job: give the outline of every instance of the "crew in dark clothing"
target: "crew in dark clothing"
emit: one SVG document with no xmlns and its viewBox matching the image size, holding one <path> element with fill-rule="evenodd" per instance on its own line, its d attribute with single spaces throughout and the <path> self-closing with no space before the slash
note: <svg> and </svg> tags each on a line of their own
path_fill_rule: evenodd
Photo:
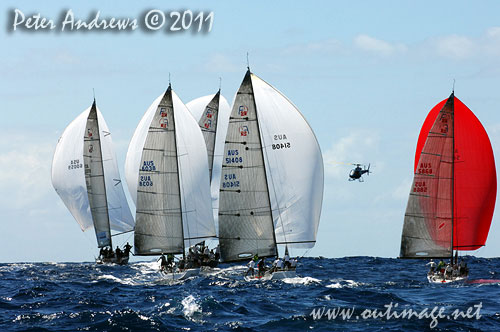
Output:
<svg viewBox="0 0 500 332">
<path fill-rule="evenodd" d="M 128 257 L 131 249 L 133 247 L 127 242 L 125 246 L 124 247 L 124 256 Z"/>
<path fill-rule="evenodd" d="M 159 259 L 160 261 L 160 270 L 166 271 L 168 266 L 167 261 L 163 253 L 162 253 Z"/>
</svg>

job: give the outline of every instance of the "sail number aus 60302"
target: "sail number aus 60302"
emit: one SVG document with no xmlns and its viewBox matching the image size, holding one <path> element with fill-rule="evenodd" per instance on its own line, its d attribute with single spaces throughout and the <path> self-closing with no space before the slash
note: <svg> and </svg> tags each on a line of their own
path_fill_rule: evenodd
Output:
<svg viewBox="0 0 500 332">
<path fill-rule="evenodd" d="M 83 168 L 83 164 L 81 163 L 79 159 L 74 159 L 76 160 L 71 160 L 69 165 L 68 166 L 68 170 L 79 169 L 79 168 Z"/>
</svg>

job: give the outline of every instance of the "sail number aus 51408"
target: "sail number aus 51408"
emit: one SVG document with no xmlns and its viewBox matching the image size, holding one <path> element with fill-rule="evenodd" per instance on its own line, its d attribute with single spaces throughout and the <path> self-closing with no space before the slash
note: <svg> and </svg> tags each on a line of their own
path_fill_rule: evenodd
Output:
<svg viewBox="0 0 500 332">
<path fill-rule="evenodd" d="M 222 183 L 222 187 L 225 188 L 229 188 L 240 187 L 240 183 L 237 179 L 236 181 L 236 174 L 232 173 L 234 174 L 224 174 L 224 180 Z"/>
<path fill-rule="evenodd" d="M 291 148 L 291 144 L 288 142 L 286 143 L 280 143 L 272 144 L 272 149 L 275 150 L 290 148 Z"/>
<path fill-rule="evenodd" d="M 231 149 L 227 150 L 227 155 L 225 159 L 227 165 L 228 164 L 232 164 L 241 163 L 243 162 L 243 158 L 240 156 L 239 155 L 239 150 L 237 149 Z"/>
</svg>

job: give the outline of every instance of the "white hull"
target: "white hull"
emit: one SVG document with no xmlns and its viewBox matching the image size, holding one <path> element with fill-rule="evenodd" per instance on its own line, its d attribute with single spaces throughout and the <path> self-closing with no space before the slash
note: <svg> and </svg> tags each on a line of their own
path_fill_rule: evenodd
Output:
<svg viewBox="0 0 500 332">
<path fill-rule="evenodd" d="M 127 265 L 129 260 L 129 257 L 120 257 L 122 258 L 118 261 L 116 257 L 112 257 L 114 258 L 96 258 L 95 260 L 96 264 L 110 264 Z"/>
<path fill-rule="evenodd" d="M 259 280 L 281 280 L 287 278 L 292 278 L 296 277 L 296 270 L 294 269 L 292 270 L 283 270 L 272 272 L 267 271 L 264 275 L 259 277 L 257 272 L 254 276 L 245 276 L 244 280 L 248 281 Z"/>
<path fill-rule="evenodd" d="M 462 282 L 466 280 L 467 280 L 468 276 L 464 276 L 454 277 L 451 279 L 445 279 L 441 276 L 437 275 L 428 275 L 427 278 L 430 283 L 440 284 L 449 283 Z"/>
<path fill-rule="evenodd" d="M 162 275 L 164 279 L 169 280 L 183 280 L 192 277 L 197 276 L 201 273 L 199 268 L 191 268 L 193 269 L 189 269 L 182 271 L 168 272 L 162 271 Z"/>
</svg>

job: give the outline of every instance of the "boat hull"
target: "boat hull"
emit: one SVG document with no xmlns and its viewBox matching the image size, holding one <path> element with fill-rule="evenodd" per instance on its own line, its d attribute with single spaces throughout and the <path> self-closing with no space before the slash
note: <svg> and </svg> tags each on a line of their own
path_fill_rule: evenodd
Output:
<svg viewBox="0 0 500 332">
<path fill-rule="evenodd" d="M 445 279 L 441 276 L 433 275 L 428 275 L 427 278 L 430 284 L 431 283 L 437 284 L 456 283 L 463 282 L 467 280 L 468 278 L 468 276 L 462 276 L 454 277 L 451 279 Z"/>
<path fill-rule="evenodd" d="M 96 264 L 110 264 L 123 265 L 127 265 L 129 261 L 129 257 L 123 257 L 118 260 L 116 257 L 111 257 L 113 258 L 96 258 L 95 260 Z"/>
<path fill-rule="evenodd" d="M 296 277 L 296 272 L 295 268 L 290 270 L 281 270 L 273 272 L 266 271 L 266 273 L 262 276 L 255 275 L 253 276 L 246 276 L 243 278 L 247 281 L 260 280 L 281 280 L 287 278 L 292 278 Z"/>
<path fill-rule="evenodd" d="M 197 276 L 201 273 L 199 268 L 191 268 L 193 269 L 189 269 L 182 271 L 170 272 L 162 271 L 162 275 L 165 280 L 183 280 L 192 277 Z"/>
</svg>

